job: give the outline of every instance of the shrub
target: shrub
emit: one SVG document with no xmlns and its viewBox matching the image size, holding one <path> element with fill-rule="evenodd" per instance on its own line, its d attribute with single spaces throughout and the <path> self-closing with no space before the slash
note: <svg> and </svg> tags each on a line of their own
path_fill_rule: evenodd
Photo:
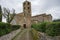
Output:
<svg viewBox="0 0 60 40">
<path fill-rule="evenodd" d="M 20 28 L 22 26 L 18 25 L 12 25 L 12 30 L 15 30 Z"/>
<path fill-rule="evenodd" d="M 46 22 L 41 23 L 38 27 L 39 27 L 39 31 L 41 32 L 45 32 L 46 30 Z"/>
<path fill-rule="evenodd" d="M 60 34 L 60 22 L 42 22 L 44 23 L 32 24 L 32 28 L 36 29 L 38 31 L 43 32 L 50 36 L 59 36 Z"/>
<path fill-rule="evenodd" d="M 59 36 L 60 34 L 60 23 L 56 22 L 51 22 L 53 23 L 49 23 L 47 26 L 46 30 L 46 34 L 48 34 L 50 36 Z"/>
<path fill-rule="evenodd" d="M 30 26 L 36 30 L 40 30 L 39 29 L 38 25 L 40 24 L 33 24 Z"/>
<path fill-rule="evenodd" d="M 32 26 L 31 27 L 41 32 L 45 32 L 46 28 L 46 22 L 42 22 L 44 23 L 32 24 Z"/>
<path fill-rule="evenodd" d="M 11 32 L 11 25 L 8 23 L 6 23 L 0 22 L 0 36 L 1 36 L 10 32 Z"/>
<path fill-rule="evenodd" d="M 16 30 L 20 28 L 20 25 L 12 25 L 8 23 L 6 23 L 0 22 L 0 36 L 10 33 L 11 31 Z"/>
</svg>

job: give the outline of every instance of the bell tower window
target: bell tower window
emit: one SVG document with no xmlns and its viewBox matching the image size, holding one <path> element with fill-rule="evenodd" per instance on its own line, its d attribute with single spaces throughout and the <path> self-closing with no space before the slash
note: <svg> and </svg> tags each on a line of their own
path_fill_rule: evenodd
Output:
<svg viewBox="0 0 60 40">
<path fill-rule="evenodd" d="M 29 7 L 28 8 L 29 10 Z"/>
<path fill-rule="evenodd" d="M 30 4 L 28 1 L 28 6 Z"/>
<path fill-rule="evenodd" d="M 26 4 L 25 2 L 24 5 Z"/>
<path fill-rule="evenodd" d="M 25 10 L 25 7 L 24 8 Z"/>
</svg>

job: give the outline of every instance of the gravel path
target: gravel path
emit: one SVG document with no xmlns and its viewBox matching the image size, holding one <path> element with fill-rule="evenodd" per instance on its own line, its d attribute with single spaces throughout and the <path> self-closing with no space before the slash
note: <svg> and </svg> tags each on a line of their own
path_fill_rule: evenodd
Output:
<svg viewBox="0 0 60 40">
<path fill-rule="evenodd" d="M 31 33 L 29 29 L 24 29 L 18 36 L 17 35 L 15 39 L 12 40 L 33 40 Z"/>
</svg>

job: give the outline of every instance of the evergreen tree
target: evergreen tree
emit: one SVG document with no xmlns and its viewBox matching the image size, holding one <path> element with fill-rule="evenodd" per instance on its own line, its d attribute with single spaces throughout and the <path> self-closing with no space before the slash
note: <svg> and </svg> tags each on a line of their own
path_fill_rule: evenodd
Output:
<svg viewBox="0 0 60 40">
<path fill-rule="evenodd" d="M 2 9 L 0 4 L 0 22 L 2 22 Z"/>
<path fill-rule="evenodd" d="M 54 20 L 52 21 L 54 22 L 60 22 L 60 19 L 56 19 Z"/>
</svg>

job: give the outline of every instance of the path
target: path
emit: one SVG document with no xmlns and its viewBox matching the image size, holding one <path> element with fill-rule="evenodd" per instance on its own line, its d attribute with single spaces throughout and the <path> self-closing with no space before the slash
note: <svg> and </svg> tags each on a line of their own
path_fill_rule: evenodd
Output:
<svg viewBox="0 0 60 40">
<path fill-rule="evenodd" d="M 25 29 L 20 33 L 18 33 L 20 34 L 16 36 L 13 40 L 33 40 L 30 30 L 31 29 Z"/>
</svg>

